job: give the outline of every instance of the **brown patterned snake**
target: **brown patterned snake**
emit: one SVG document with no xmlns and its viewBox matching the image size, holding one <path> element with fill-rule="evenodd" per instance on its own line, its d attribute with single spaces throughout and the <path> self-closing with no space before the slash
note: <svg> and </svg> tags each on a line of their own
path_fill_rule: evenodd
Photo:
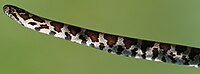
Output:
<svg viewBox="0 0 200 74">
<path fill-rule="evenodd" d="M 5 14 L 23 26 L 39 32 L 43 33 L 67 40 L 92 47 L 96 48 L 100 50 L 106 51 L 106 52 L 125 56 L 130 57 L 140 58 L 148 60 L 160 61 L 164 62 L 191 66 L 196 68 L 200 67 L 200 49 L 198 48 L 191 47 L 173 44 L 144 40 L 115 35 L 109 34 L 104 33 L 91 30 L 75 26 L 69 24 L 65 24 L 61 22 L 58 22 L 41 17 L 33 14 L 25 10 L 15 6 L 11 5 L 5 5 L 3 8 Z"/>
</svg>

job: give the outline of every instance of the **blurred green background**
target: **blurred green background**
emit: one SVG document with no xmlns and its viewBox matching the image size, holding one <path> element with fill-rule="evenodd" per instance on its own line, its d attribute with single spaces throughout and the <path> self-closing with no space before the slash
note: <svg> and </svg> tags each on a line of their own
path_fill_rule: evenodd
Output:
<svg viewBox="0 0 200 74">
<path fill-rule="evenodd" d="M 23 8 L 29 11 L 44 17 L 53 19 L 67 23 L 73 24 L 77 26 L 108 33 L 143 39 L 172 43 L 185 45 L 197 47 L 200 47 L 200 0 L 1 0 L 0 3 L 1 8 L 6 4 L 12 4 Z M 137 74 L 135 73 L 144 74 L 195 74 L 200 73 L 200 69 L 192 68 L 188 68 L 188 67 L 158 62 L 146 61 L 139 59 L 129 58 L 121 56 L 114 55 L 99 51 L 92 48 L 74 43 L 49 36 L 27 29 L 18 24 L 6 16 L 1 9 L 0 18 L 0 74 Z"/>
</svg>

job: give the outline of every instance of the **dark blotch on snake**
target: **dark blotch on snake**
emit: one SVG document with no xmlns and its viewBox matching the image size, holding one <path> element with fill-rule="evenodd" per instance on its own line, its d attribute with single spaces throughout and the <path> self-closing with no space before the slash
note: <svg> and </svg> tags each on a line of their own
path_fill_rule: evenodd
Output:
<svg viewBox="0 0 200 74">
<path fill-rule="evenodd" d="M 104 46 L 103 42 L 102 44 L 101 42 L 99 46 L 100 50 L 103 50 L 105 46 Z"/>
<path fill-rule="evenodd" d="M 108 49 L 107 52 L 111 53 L 112 51 L 112 49 Z"/>
<path fill-rule="evenodd" d="M 152 53 L 153 51 L 153 54 L 152 59 L 153 59 L 157 58 L 159 53 L 158 52 L 158 48 L 153 48 Z"/>
<path fill-rule="evenodd" d="M 46 21 L 44 20 L 38 16 L 34 15 L 33 14 L 32 19 L 38 22 L 41 22 L 42 23 Z"/>
<path fill-rule="evenodd" d="M 56 22 L 57 21 L 52 21 L 51 20 L 50 25 L 53 26 L 55 31 L 59 32 L 63 31 L 60 29 L 64 27 L 64 23 Z"/>
<path fill-rule="evenodd" d="M 164 56 L 161 58 L 161 61 L 166 62 L 166 60 Z"/>
<path fill-rule="evenodd" d="M 182 55 L 180 54 L 187 50 L 187 47 L 185 46 L 176 45 L 175 50 L 177 51 L 177 55 Z"/>
<path fill-rule="evenodd" d="M 57 33 L 53 31 L 51 31 L 50 30 L 49 35 L 55 35 Z"/>
<path fill-rule="evenodd" d="M 68 25 L 68 29 L 73 36 L 74 36 L 80 32 L 81 30 L 81 28 L 79 27 L 74 26 L 70 25 Z"/>
<path fill-rule="evenodd" d="M 71 40 L 71 36 L 66 32 L 65 31 L 66 38 L 65 36 L 65 40 Z"/>
<path fill-rule="evenodd" d="M 29 22 L 28 24 L 32 25 L 33 26 L 37 24 L 34 22 Z"/>
<path fill-rule="evenodd" d="M 133 45 L 136 45 L 137 43 L 137 39 L 130 38 L 126 37 L 125 36 L 123 41 L 127 50 L 128 49 Z"/>
<path fill-rule="evenodd" d="M 194 60 L 195 56 L 198 56 L 199 58 L 200 50 L 199 48 L 191 48 L 191 50 L 189 54 L 189 60 L 190 58 L 193 62 L 195 59 Z"/>
<path fill-rule="evenodd" d="M 13 17 L 14 16 L 18 21 L 19 19 L 15 13 L 12 13 Z"/>
<path fill-rule="evenodd" d="M 141 49 L 143 53 L 142 56 L 143 59 L 147 58 L 146 57 L 146 52 L 147 48 L 152 47 L 154 46 L 155 42 L 143 40 L 142 42 Z"/>
<path fill-rule="evenodd" d="M 182 63 L 185 65 L 189 65 L 189 61 L 191 61 L 187 59 L 186 56 L 183 56 L 182 59 L 186 62 Z"/>
<path fill-rule="evenodd" d="M 30 17 L 28 13 L 23 13 L 25 14 L 19 14 L 19 16 L 23 18 L 25 20 L 30 19 Z"/>
<path fill-rule="evenodd" d="M 90 45 L 91 47 L 95 47 L 95 46 L 92 42 Z"/>
<path fill-rule="evenodd" d="M 40 28 L 39 27 L 35 27 L 36 32 L 37 31 L 40 31 Z"/>
<path fill-rule="evenodd" d="M 85 37 L 82 35 L 80 35 L 79 38 L 80 39 L 83 41 L 81 42 L 82 44 L 86 44 L 86 40 L 87 41 Z"/>
<path fill-rule="evenodd" d="M 86 30 L 85 33 L 87 36 L 91 38 L 92 42 L 99 42 L 98 37 L 99 39 L 99 34 L 101 33 L 94 31 L 90 30 Z"/>
<path fill-rule="evenodd" d="M 104 37 L 107 41 L 107 45 L 108 43 L 109 47 L 114 47 L 112 46 L 116 44 L 118 39 L 117 40 L 118 36 L 113 35 L 109 34 L 104 34 Z"/>
<path fill-rule="evenodd" d="M 134 57 L 138 54 L 137 53 L 136 51 L 139 49 L 137 48 L 135 48 L 130 51 L 132 52 L 131 56 Z"/>
<path fill-rule="evenodd" d="M 117 48 L 117 52 L 115 53 L 119 55 L 123 53 L 121 52 L 125 49 L 121 46 L 119 45 L 117 47 L 116 45 Z"/>
</svg>

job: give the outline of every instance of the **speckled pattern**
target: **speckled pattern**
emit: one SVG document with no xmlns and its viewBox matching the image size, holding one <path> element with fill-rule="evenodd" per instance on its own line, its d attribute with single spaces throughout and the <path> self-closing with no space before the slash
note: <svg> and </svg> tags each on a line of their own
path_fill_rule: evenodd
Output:
<svg viewBox="0 0 200 74">
<path fill-rule="evenodd" d="M 39 32 L 43 33 L 67 40 L 92 47 L 96 48 L 100 50 L 119 55 L 123 55 L 129 57 L 142 58 L 142 59 L 158 61 L 183 65 L 187 65 L 193 67 L 199 68 L 200 66 L 200 49 L 198 48 L 191 47 L 179 45 L 164 43 L 152 41 L 138 39 L 120 36 L 109 34 L 104 33 L 82 28 L 68 24 L 47 19 L 33 14 L 26 11 L 25 10 L 12 5 L 5 5 L 3 9 L 5 14 L 23 26 Z"/>
</svg>

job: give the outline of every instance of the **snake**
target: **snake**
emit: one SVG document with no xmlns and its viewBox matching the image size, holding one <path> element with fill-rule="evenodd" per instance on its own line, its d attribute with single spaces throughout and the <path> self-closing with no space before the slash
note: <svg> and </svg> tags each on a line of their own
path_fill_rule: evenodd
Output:
<svg viewBox="0 0 200 74">
<path fill-rule="evenodd" d="M 163 62 L 174 64 L 183 65 L 196 68 L 200 68 L 200 48 L 192 47 L 183 45 L 175 44 L 160 42 L 141 39 L 122 36 L 111 34 L 101 32 L 76 26 L 69 24 L 48 19 L 34 14 L 19 7 L 12 5 L 7 5 L 4 5 L 3 10 L 6 15 L 23 26 L 30 29 L 49 35 L 53 35 L 55 37 L 59 38 L 80 44 L 95 48 L 99 50 L 104 51 L 108 53 L 120 55 L 128 57 L 137 58 L 148 60 Z"/>
</svg>

